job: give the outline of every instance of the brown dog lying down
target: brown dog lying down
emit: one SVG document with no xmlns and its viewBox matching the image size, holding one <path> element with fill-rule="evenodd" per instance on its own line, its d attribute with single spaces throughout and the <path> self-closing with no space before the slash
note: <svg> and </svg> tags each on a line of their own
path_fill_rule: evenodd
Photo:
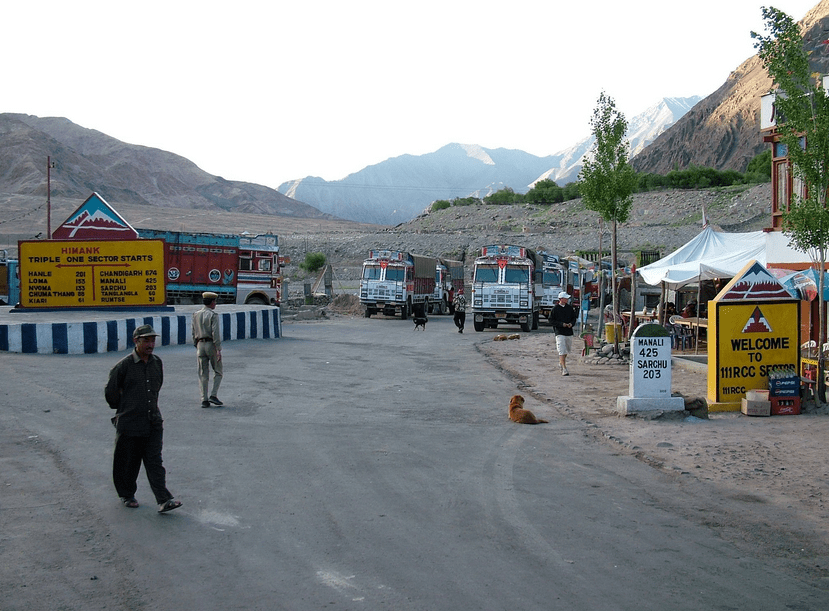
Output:
<svg viewBox="0 0 829 611">
<path fill-rule="evenodd" d="M 520 395 L 515 395 L 510 399 L 509 410 L 509 418 L 516 423 L 531 424 L 547 423 L 547 420 L 537 418 L 530 410 L 523 409 L 524 401 L 524 397 Z"/>
</svg>

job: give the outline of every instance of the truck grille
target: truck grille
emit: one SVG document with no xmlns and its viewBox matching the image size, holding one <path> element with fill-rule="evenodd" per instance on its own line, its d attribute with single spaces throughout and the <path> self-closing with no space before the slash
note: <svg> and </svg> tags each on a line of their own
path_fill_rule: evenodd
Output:
<svg viewBox="0 0 829 611">
<path fill-rule="evenodd" d="M 486 307 L 510 307 L 514 304 L 516 307 L 518 304 L 518 295 L 504 294 L 498 294 L 494 295 L 490 294 L 491 295 L 484 295 L 483 300 L 483 305 Z"/>
<path fill-rule="evenodd" d="M 370 297 L 379 298 L 390 298 L 392 294 L 388 289 L 382 287 L 380 288 L 375 288 L 369 289 L 368 294 Z"/>
</svg>

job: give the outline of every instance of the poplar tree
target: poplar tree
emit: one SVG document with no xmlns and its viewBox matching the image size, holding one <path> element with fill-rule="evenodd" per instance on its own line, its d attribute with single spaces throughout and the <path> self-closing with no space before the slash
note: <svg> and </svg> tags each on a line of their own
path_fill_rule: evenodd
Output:
<svg viewBox="0 0 829 611">
<path fill-rule="evenodd" d="M 829 212 L 826 207 L 827 190 L 829 186 L 829 100 L 820 74 L 812 71 L 800 27 L 789 15 L 772 7 L 762 7 L 766 35 L 751 32 L 760 58 L 774 84 L 778 139 L 786 147 L 793 174 L 803 182 L 804 193 L 793 193 L 789 207 L 782 215 L 782 229 L 792 247 L 809 254 L 818 269 L 819 330 L 818 375 L 818 397 L 822 403 L 826 401 L 826 389 L 824 376 L 825 360 L 822 348 L 826 341 L 824 306 L 824 273 L 829 242 Z"/>
<path fill-rule="evenodd" d="M 627 124 L 624 114 L 617 110 L 614 99 L 601 92 L 589 123 L 595 140 L 589 156 L 585 160 L 579 176 L 581 194 L 586 208 L 599 214 L 603 220 L 611 224 L 611 285 L 614 322 L 621 320 L 618 309 L 617 252 L 617 224 L 627 222 L 632 204 L 632 195 L 637 183 L 637 177 L 629 161 L 629 144 L 626 138 Z M 618 334 L 616 332 L 614 346 L 618 354 Z"/>
</svg>

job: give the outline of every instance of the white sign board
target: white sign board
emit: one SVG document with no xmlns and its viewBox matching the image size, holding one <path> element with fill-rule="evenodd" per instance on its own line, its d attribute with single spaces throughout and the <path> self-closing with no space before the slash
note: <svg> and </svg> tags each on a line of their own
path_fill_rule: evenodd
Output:
<svg viewBox="0 0 829 611">
<path fill-rule="evenodd" d="M 644 325 L 637 329 L 632 338 L 629 389 L 630 396 L 634 398 L 667 398 L 671 396 L 671 339 L 667 331 L 659 325 Z"/>
<path fill-rule="evenodd" d="M 666 411 L 681 411 L 685 409 L 684 399 L 680 396 L 675 397 L 671 396 L 671 338 L 669 332 L 661 325 L 654 323 L 645 323 L 636 329 L 631 340 L 629 396 L 617 396 L 617 411 L 626 414 L 641 412 Z"/>
</svg>

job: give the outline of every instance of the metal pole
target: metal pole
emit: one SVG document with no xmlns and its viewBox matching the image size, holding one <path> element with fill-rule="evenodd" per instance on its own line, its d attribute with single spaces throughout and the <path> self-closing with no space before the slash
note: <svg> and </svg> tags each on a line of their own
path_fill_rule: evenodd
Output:
<svg viewBox="0 0 829 611">
<path fill-rule="evenodd" d="M 50 177 L 52 164 L 50 156 L 47 156 L 47 239 L 51 239 L 51 209 L 50 186 Z"/>
</svg>

